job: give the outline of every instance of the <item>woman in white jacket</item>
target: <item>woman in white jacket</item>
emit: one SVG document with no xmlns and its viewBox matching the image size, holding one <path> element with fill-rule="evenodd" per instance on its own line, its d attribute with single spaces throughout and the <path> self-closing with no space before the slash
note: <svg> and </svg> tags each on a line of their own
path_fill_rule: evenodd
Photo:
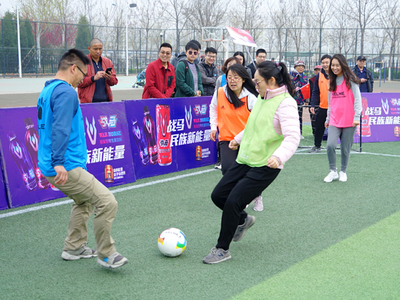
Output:
<svg viewBox="0 0 400 300">
<path fill-rule="evenodd" d="M 278 175 L 284 164 L 295 152 L 300 141 L 299 121 L 296 101 L 291 97 L 296 91 L 290 78 L 285 64 L 266 61 L 259 64 L 253 80 L 260 94 L 249 117 L 244 131 L 238 134 L 230 143 L 229 147 L 236 150 L 240 144 L 238 156 L 236 161 L 219 182 L 212 193 L 211 198 L 215 205 L 222 210 L 221 228 L 217 244 L 203 260 L 203 263 L 214 264 L 225 261 L 231 258 L 229 247 L 231 241 L 240 241 L 246 232 L 255 222 L 255 217 L 248 215 L 244 210 L 247 205 L 273 182 Z"/>
</svg>

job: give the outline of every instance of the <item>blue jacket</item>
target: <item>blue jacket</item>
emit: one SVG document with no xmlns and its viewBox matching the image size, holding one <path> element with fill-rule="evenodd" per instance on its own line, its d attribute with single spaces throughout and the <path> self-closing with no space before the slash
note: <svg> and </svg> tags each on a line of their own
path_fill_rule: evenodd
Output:
<svg viewBox="0 0 400 300">
<path fill-rule="evenodd" d="M 61 165 L 68 171 L 78 167 L 86 168 L 87 152 L 84 128 L 83 118 L 76 91 L 65 81 L 55 79 L 46 82 L 45 86 L 38 98 L 37 106 L 38 110 L 39 148 L 38 153 L 39 167 L 42 173 L 46 176 L 56 176 L 54 166 Z"/>
</svg>

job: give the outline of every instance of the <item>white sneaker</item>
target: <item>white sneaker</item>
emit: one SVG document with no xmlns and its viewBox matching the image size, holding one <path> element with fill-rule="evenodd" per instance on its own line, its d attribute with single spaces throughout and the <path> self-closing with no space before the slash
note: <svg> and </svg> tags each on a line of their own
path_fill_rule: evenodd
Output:
<svg viewBox="0 0 400 300">
<path fill-rule="evenodd" d="M 253 210 L 256 211 L 263 211 L 263 204 L 262 197 L 261 195 L 257 197 L 254 200 L 254 206 Z"/>
<path fill-rule="evenodd" d="M 337 180 L 339 177 L 338 173 L 336 172 L 338 171 L 333 171 L 331 170 L 329 174 L 324 178 L 324 182 L 329 183 L 333 181 L 333 180 Z"/>
<path fill-rule="evenodd" d="M 342 182 L 346 182 L 347 180 L 347 174 L 345 172 L 341 171 L 339 173 L 339 181 Z"/>
</svg>

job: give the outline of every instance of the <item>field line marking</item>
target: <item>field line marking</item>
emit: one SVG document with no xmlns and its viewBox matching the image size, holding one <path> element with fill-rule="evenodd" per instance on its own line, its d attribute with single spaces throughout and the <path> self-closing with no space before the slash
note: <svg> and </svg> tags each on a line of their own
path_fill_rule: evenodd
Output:
<svg viewBox="0 0 400 300">
<path fill-rule="evenodd" d="M 129 190 L 135 189 L 167 182 L 176 180 L 192 176 L 194 176 L 210 172 L 216 169 L 209 169 L 205 170 L 196 172 L 163 179 L 152 181 L 146 183 L 115 189 L 111 190 L 112 193 L 116 193 L 123 192 Z M 73 203 L 73 200 L 70 199 L 54 203 L 46 204 L 28 208 L 6 213 L 0 214 L 0 219 L 18 215 L 26 213 L 40 210 L 59 206 L 71 203 Z"/>
</svg>

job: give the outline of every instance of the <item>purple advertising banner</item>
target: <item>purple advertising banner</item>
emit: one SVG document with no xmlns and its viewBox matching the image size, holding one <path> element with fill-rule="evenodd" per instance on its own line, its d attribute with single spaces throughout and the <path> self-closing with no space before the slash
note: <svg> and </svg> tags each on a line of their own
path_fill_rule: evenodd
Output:
<svg viewBox="0 0 400 300">
<path fill-rule="evenodd" d="M 9 208 L 8 205 L 6 193 L 4 180 L 3 179 L 3 172 L 1 167 L 0 169 L 0 210 L 3 210 Z M 1 165 L 1 152 L 0 154 L 0 167 Z"/>
<path fill-rule="evenodd" d="M 190 98 L 154 99 L 125 101 L 126 113 L 130 132 L 136 178 L 144 178 L 202 166 L 209 165 L 216 162 L 216 144 L 210 140 L 209 105 L 211 101 L 211 97 L 193 97 Z"/>
<path fill-rule="evenodd" d="M 132 154 L 124 103 L 120 102 L 108 103 L 82 104 L 81 106 L 86 135 L 86 142 L 88 150 L 87 165 L 87 170 L 91 173 L 101 182 L 108 187 L 135 182 L 135 177 L 132 160 Z"/>
<path fill-rule="evenodd" d="M 400 94 L 396 93 L 362 93 L 362 124 L 361 128 L 362 140 L 363 143 L 376 142 L 400 141 Z M 360 130 L 358 126 L 355 137 L 360 137 Z"/>
<path fill-rule="evenodd" d="M 0 117 L 2 121 L 0 127 L 1 155 L 7 194 L 8 203 L 11 208 L 27 205 L 57 198 L 64 197 L 63 193 L 50 184 L 41 173 L 37 165 L 38 136 L 37 129 L 37 107 L 26 107 L 24 108 L 8 108 L 0 109 Z M 132 152 L 130 144 L 124 104 L 120 103 L 88 104 L 81 105 L 85 128 L 88 151 L 87 167 L 89 172 L 108 187 L 128 183 L 135 181 L 132 159 Z M 0 202 L 0 207 L 4 206 Z"/>
<path fill-rule="evenodd" d="M 59 190 L 52 186 L 41 173 L 37 165 L 38 160 L 37 155 L 38 148 L 37 115 L 37 107 L 25 107 L 23 108 L 6 108 L 0 109 L 0 118 L 2 121 L 0 125 L 1 156 L 8 201 L 10 208 L 22 206 L 65 196 Z"/>
</svg>

